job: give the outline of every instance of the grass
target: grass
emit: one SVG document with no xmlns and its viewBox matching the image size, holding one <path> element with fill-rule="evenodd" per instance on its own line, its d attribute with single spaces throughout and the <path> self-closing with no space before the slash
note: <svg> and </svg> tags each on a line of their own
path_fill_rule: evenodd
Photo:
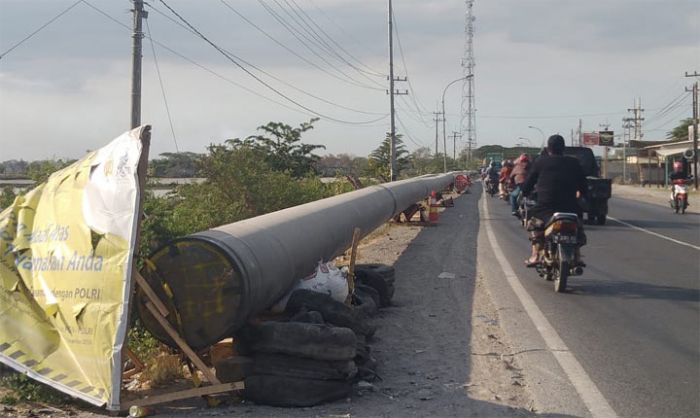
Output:
<svg viewBox="0 0 700 418">
<path fill-rule="evenodd" d="M 0 403 L 11 406 L 23 401 L 36 402 L 61 405 L 71 401 L 70 397 L 48 386 L 32 380 L 25 375 L 21 373 L 13 371 L 0 371 L 0 386 L 8 389 L 13 393 L 5 394 L 0 399 Z"/>
</svg>

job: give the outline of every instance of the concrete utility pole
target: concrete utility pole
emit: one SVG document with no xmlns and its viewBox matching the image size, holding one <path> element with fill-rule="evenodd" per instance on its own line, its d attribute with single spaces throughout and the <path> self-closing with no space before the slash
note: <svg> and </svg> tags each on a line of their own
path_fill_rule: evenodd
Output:
<svg viewBox="0 0 700 418">
<path fill-rule="evenodd" d="M 456 140 L 459 136 L 460 139 L 462 136 L 461 132 L 453 131 L 453 159 L 456 163 Z"/>
<path fill-rule="evenodd" d="M 607 178 L 608 158 L 608 150 L 609 152 L 608 146 L 604 146 L 603 166 L 602 168 L 603 172 L 602 176 L 604 177 L 602 178 Z M 609 130 L 610 122 L 609 124 L 607 120 L 605 121 L 607 122 L 599 124 L 599 127 L 603 129 L 604 131 L 608 131 Z"/>
<path fill-rule="evenodd" d="M 582 119 L 579 119 L 578 128 L 578 141 L 577 146 L 579 146 L 579 148 L 582 144 L 582 138 L 583 134 L 582 129 Z"/>
<path fill-rule="evenodd" d="M 147 12 L 143 10 L 143 0 L 133 0 L 134 6 L 132 10 L 134 19 L 133 24 L 133 31 L 132 36 L 133 40 L 132 73 L 131 100 L 131 130 L 141 125 L 141 90 L 142 46 L 142 40 L 144 36 L 142 29 L 142 25 L 143 19 L 147 18 Z"/>
<path fill-rule="evenodd" d="M 471 162 L 471 149 L 475 146 L 477 141 L 476 134 L 476 117 L 474 77 L 469 77 L 474 74 L 475 61 L 474 52 L 474 27 L 475 17 L 473 12 L 474 0 L 465 0 L 466 9 L 465 22 L 465 43 L 462 61 L 461 63 L 462 67 L 463 75 L 461 113 L 461 131 L 465 133 L 468 147 L 468 161 Z"/>
<path fill-rule="evenodd" d="M 444 119 L 444 114 L 442 119 L 441 117 L 442 113 L 437 111 L 432 113 L 436 116 L 432 119 L 435 123 L 435 156 L 437 157 L 439 154 L 438 138 L 439 136 L 438 132 L 439 122 L 442 122 Z"/>
<path fill-rule="evenodd" d="M 693 164 L 694 186 L 695 190 L 698 191 L 698 129 L 700 114 L 698 95 L 698 83 L 697 79 L 700 75 L 696 70 L 693 74 L 685 73 L 685 77 L 695 77 L 696 79 L 692 87 L 693 109 L 692 108 L 693 120 Z M 688 91 L 687 87 L 685 91 Z"/>
<path fill-rule="evenodd" d="M 634 136 L 633 136 L 635 140 L 639 140 L 643 137 L 642 128 L 642 123 L 645 119 L 641 115 L 644 110 L 641 106 L 641 98 L 639 98 L 639 102 L 634 101 L 634 107 L 630 109 L 629 107 L 627 110 L 628 112 L 632 112 L 633 116 L 630 120 L 635 123 L 633 126 L 634 130 Z"/>
<path fill-rule="evenodd" d="M 623 142 L 623 184 L 627 184 L 627 155 L 626 151 L 627 145 L 631 135 L 632 123 L 634 120 L 634 118 L 625 117 L 627 118 L 623 118 L 623 134 L 622 138 Z"/>
<path fill-rule="evenodd" d="M 391 132 L 390 133 L 391 138 L 390 153 L 390 175 L 391 181 L 396 181 L 398 172 L 396 158 L 396 141 L 395 118 L 395 109 L 394 96 L 408 94 L 408 91 L 402 92 L 396 91 L 394 87 L 394 81 L 407 81 L 407 78 L 394 78 L 393 57 L 393 13 L 392 0 L 388 0 L 388 28 L 389 50 L 389 89 L 387 93 L 390 95 Z"/>
</svg>

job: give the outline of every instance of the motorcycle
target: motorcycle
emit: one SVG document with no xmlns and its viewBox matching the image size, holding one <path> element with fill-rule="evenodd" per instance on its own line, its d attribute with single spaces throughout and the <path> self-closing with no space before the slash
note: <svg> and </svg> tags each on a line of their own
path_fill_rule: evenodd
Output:
<svg viewBox="0 0 700 418">
<path fill-rule="evenodd" d="M 682 179 L 677 179 L 672 181 L 672 189 L 673 189 L 671 198 L 669 201 L 671 208 L 677 213 L 680 211 L 684 215 L 688 205 L 688 187 L 686 181 Z"/>
<path fill-rule="evenodd" d="M 567 281 L 570 276 L 577 276 L 583 274 L 583 268 L 577 257 L 578 237 L 579 220 L 577 214 L 556 212 L 545 226 L 545 243 L 540 255 L 541 262 L 536 266 L 539 275 L 549 281 L 554 281 L 554 291 L 560 293 L 566 291 Z"/>
<path fill-rule="evenodd" d="M 490 177 L 487 177 L 486 182 L 486 190 L 488 194 L 492 197 L 498 192 L 498 181 Z"/>
</svg>

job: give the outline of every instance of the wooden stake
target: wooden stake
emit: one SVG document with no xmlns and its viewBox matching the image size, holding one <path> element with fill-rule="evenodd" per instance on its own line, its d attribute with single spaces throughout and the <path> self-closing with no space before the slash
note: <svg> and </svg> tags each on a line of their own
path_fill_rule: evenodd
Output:
<svg viewBox="0 0 700 418">
<path fill-rule="evenodd" d="M 191 389 L 175 392 L 154 396 L 137 400 L 129 403 L 132 406 L 145 406 L 168 402 L 184 399 L 233 391 L 238 390 L 243 390 L 245 387 L 244 382 L 235 382 L 231 383 L 225 383 Z"/>
<path fill-rule="evenodd" d="M 221 383 L 209 367 L 207 367 L 201 359 L 178 333 L 166 318 L 159 313 L 157 309 L 151 301 L 149 301 L 144 304 L 161 326 L 175 342 L 178 346 L 192 362 L 205 376 L 210 383 L 215 384 L 219 384 Z"/>
<path fill-rule="evenodd" d="M 355 287 L 355 279 L 354 272 L 357 255 L 357 248 L 359 244 L 361 233 L 360 228 L 354 228 L 352 242 L 350 258 L 348 274 L 348 280 L 349 292 L 348 296 L 346 300 L 346 304 L 350 304 Z"/>
</svg>

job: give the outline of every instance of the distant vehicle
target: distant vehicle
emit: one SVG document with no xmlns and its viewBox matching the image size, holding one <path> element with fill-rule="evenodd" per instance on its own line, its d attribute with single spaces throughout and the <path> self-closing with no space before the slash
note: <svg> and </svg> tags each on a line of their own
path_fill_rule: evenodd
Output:
<svg viewBox="0 0 700 418">
<path fill-rule="evenodd" d="M 672 197 L 670 201 L 671 208 L 674 209 L 675 213 L 679 213 L 679 211 L 684 215 L 688 206 L 688 188 L 686 180 L 682 179 L 673 180 L 672 190 Z"/>
<path fill-rule="evenodd" d="M 587 213 L 587 219 L 588 223 L 595 223 L 599 225 L 605 224 L 608 211 L 608 201 L 611 196 L 611 192 L 612 188 L 610 179 L 600 178 L 600 170 L 596 159 L 591 149 L 586 147 L 565 147 L 564 154 L 577 158 L 579 161 L 587 178 L 588 198 L 582 205 L 583 210 Z"/>
</svg>

